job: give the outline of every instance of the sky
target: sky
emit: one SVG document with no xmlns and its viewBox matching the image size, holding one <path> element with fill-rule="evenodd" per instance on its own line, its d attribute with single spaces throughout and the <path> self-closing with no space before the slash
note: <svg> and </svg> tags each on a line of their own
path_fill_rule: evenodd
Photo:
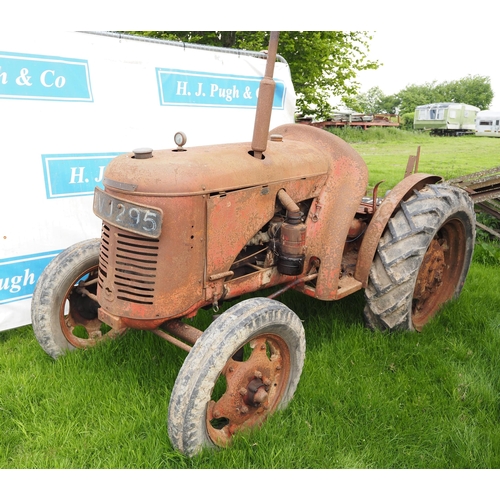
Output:
<svg viewBox="0 0 500 500">
<path fill-rule="evenodd" d="M 493 102 L 489 109 L 500 111 L 500 65 L 493 52 L 494 41 L 487 42 L 487 36 L 472 36 L 459 42 L 451 40 L 449 33 L 424 36 L 416 36 L 414 32 L 410 35 L 406 32 L 398 36 L 394 29 L 381 28 L 371 33 L 373 37 L 370 43 L 369 57 L 383 64 L 379 69 L 363 71 L 358 76 L 357 81 L 361 83 L 361 92 L 365 92 L 376 85 L 386 95 L 394 94 L 411 84 L 421 84 L 433 82 L 456 81 L 469 75 L 489 77 L 494 95 Z"/>
</svg>

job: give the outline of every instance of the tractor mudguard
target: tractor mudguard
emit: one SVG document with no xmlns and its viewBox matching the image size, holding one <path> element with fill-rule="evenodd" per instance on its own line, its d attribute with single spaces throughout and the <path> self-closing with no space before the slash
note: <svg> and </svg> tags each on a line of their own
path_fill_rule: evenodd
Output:
<svg viewBox="0 0 500 500">
<path fill-rule="evenodd" d="M 344 248 L 350 226 L 365 192 L 368 179 L 368 171 L 364 160 L 347 142 L 328 132 L 301 124 L 292 124 L 279 126 L 270 133 L 282 135 L 284 141 L 296 138 L 306 143 L 319 147 L 329 162 L 327 176 L 319 194 L 312 203 L 307 222 L 307 252 L 306 261 L 314 257 L 321 261 L 315 290 L 315 297 L 321 300 L 336 300 L 338 296 L 338 285 Z M 307 172 L 305 165 L 303 170 Z"/>
<path fill-rule="evenodd" d="M 367 229 L 360 248 L 354 277 L 362 283 L 363 288 L 366 288 L 370 270 L 380 238 L 390 218 L 399 205 L 401 201 L 407 198 L 412 194 L 414 190 L 418 190 L 428 184 L 434 184 L 442 180 L 442 177 L 428 174 L 414 174 L 405 178 L 394 187 L 384 199 L 381 204 L 377 209 Z"/>
</svg>

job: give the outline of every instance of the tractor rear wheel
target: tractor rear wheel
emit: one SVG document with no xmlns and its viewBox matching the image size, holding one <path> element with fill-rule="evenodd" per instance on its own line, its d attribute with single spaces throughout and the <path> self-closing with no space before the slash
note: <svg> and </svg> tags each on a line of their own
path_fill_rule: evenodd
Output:
<svg viewBox="0 0 500 500">
<path fill-rule="evenodd" d="M 107 338 L 113 338 L 122 333 L 112 330 L 98 319 L 98 304 L 96 296 L 100 241 L 99 239 L 90 239 L 78 243 L 68 248 L 55 257 L 43 271 L 36 284 L 32 299 L 31 312 L 33 330 L 40 345 L 51 357 L 56 358 L 69 350 L 92 347 L 98 342 Z"/>
<path fill-rule="evenodd" d="M 413 329 L 420 331 L 444 303 L 459 296 L 463 286 L 471 263 L 475 238 L 475 217 L 473 204 L 466 192 L 459 188 L 444 184 L 426 186 L 402 203 L 399 209 L 391 218 L 379 243 L 376 255 L 370 271 L 369 282 L 365 292 L 366 302 L 364 314 L 367 325 L 372 329 L 389 330 Z"/>
<path fill-rule="evenodd" d="M 204 447 L 227 446 L 238 431 L 260 425 L 268 415 L 277 410 L 285 408 L 293 396 L 299 381 L 305 357 L 305 337 L 302 323 L 295 313 L 281 303 L 267 298 L 252 298 L 239 303 L 229 309 L 213 322 L 196 342 L 186 358 L 174 385 L 169 404 L 168 421 L 168 431 L 173 446 L 186 455 L 193 456 Z"/>
</svg>

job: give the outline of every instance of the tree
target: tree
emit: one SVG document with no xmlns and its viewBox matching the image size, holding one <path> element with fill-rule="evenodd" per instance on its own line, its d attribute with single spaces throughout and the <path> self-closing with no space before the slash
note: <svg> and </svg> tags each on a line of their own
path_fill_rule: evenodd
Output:
<svg viewBox="0 0 500 500">
<path fill-rule="evenodd" d="M 487 109 L 490 105 L 493 99 L 494 95 L 491 87 L 490 78 L 477 75 L 473 76 L 469 75 L 457 81 L 448 82 L 443 83 L 443 93 L 447 102 L 460 102 L 479 107 L 481 109 Z"/>
<path fill-rule="evenodd" d="M 438 84 L 434 82 L 421 85 L 409 85 L 397 94 L 401 100 L 400 109 L 401 114 L 406 113 L 413 112 L 417 106 L 427 104 L 441 102 L 450 102 L 463 103 L 479 107 L 481 109 L 486 109 L 490 106 L 494 95 L 491 87 L 490 78 L 478 75 L 472 76 L 470 75 L 457 81 L 445 82 Z"/>
<path fill-rule="evenodd" d="M 396 114 L 400 101 L 396 95 L 386 96 L 379 87 L 373 87 L 365 93 L 361 93 L 355 96 L 343 98 L 342 101 L 346 106 L 355 111 L 369 115 L 384 113 Z"/>
<path fill-rule="evenodd" d="M 369 49 L 369 42 L 372 37 L 365 32 L 317 31 L 282 31 L 280 35 L 278 53 L 285 58 L 290 67 L 291 75 L 297 97 L 297 109 L 301 114 L 314 116 L 319 119 L 328 117 L 332 110 L 329 100 L 334 96 L 350 96 L 357 92 L 359 85 L 355 80 L 357 73 L 362 70 L 375 69 L 379 66 L 378 62 L 368 60 L 366 53 Z M 223 47 L 259 51 L 267 49 L 269 41 L 269 32 L 249 31 L 208 31 L 204 32 L 194 31 L 183 32 L 165 31 L 150 31 L 146 32 L 128 32 L 137 35 Z"/>
</svg>

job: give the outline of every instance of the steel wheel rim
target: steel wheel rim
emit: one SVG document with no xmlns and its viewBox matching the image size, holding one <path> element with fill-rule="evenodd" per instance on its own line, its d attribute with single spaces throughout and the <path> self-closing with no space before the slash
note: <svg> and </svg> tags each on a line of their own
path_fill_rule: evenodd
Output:
<svg viewBox="0 0 500 500">
<path fill-rule="evenodd" d="M 237 432 L 262 424 L 271 413 L 276 410 L 286 390 L 290 376 L 290 353 L 286 342 L 279 336 L 272 334 L 262 334 L 255 337 L 245 344 L 244 348 L 251 351 L 247 359 L 239 360 L 238 355 L 242 352 L 243 346 L 229 359 L 216 382 L 220 381 L 221 375 L 225 380 L 225 388 L 223 394 L 219 396 L 213 392 L 207 408 L 206 419 L 206 427 L 210 439 L 219 446 L 226 446 Z"/>
<path fill-rule="evenodd" d="M 452 219 L 444 224 L 436 234 L 428 247 L 421 264 L 414 289 L 412 305 L 412 321 L 416 330 L 420 331 L 423 327 L 442 305 L 453 297 L 461 278 L 465 261 L 466 245 L 465 227 L 459 219 Z"/>
<path fill-rule="evenodd" d="M 93 266 L 81 273 L 68 289 L 63 300 L 62 300 L 59 312 L 59 320 L 62 331 L 67 341 L 73 346 L 77 348 L 82 348 L 93 347 L 97 342 L 109 337 L 112 332 L 104 333 L 102 330 L 103 323 L 97 318 L 97 310 L 98 306 L 97 301 L 90 297 L 81 293 L 81 290 L 86 290 L 95 297 L 97 286 L 98 266 Z M 92 309 L 95 308 L 95 315 Z"/>
</svg>

